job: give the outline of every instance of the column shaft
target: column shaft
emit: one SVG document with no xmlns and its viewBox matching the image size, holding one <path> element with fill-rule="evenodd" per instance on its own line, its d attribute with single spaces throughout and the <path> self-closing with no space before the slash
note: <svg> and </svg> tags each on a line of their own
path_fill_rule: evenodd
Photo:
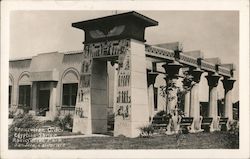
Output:
<svg viewBox="0 0 250 159">
<path fill-rule="evenodd" d="M 187 91 L 185 95 L 185 97 L 184 102 L 185 100 L 184 107 L 184 113 L 186 117 L 189 117 L 190 115 L 190 91 Z"/>
<path fill-rule="evenodd" d="M 38 91 L 37 82 L 33 82 L 32 87 L 32 92 L 31 90 L 32 96 L 32 110 L 35 111 L 36 111 L 37 107 L 37 99 Z"/>
<path fill-rule="evenodd" d="M 225 91 L 225 105 L 224 110 L 225 108 L 224 112 L 225 110 L 224 114 L 226 118 L 227 117 L 229 121 L 232 121 L 233 119 L 233 114 L 232 99 L 232 90 L 227 90 L 229 91 Z"/>
<path fill-rule="evenodd" d="M 77 97 L 75 109 L 73 124 L 73 132 L 80 132 L 84 134 L 92 134 L 92 123 L 91 118 L 92 120 L 91 107 L 91 93 L 92 71 L 93 64 L 92 59 L 93 61 L 92 56 L 96 50 L 92 48 L 88 48 L 92 45 L 85 45 L 84 52 L 84 58 L 82 62 L 82 66 L 80 74 L 80 79 L 78 87 Z"/>
<path fill-rule="evenodd" d="M 222 80 L 225 91 L 225 100 L 224 113 L 224 117 L 227 117 L 230 124 L 231 121 L 232 123 L 233 117 L 233 110 L 232 95 L 232 91 L 235 80 L 231 78 L 224 77 L 224 80 Z"/>
<path fill-rule="evenodd" d="M 166 73 L 167 73 L 167 77 L 165 79 L 167 84 L 166 87 L 167 85 L 166 91 L 167 89 L 167 98 L 166 102 L 167 106 L 167 113 L 170 113 L 172 117 L 171 116 L 170 122 L 167 129 L 167 134 L 171 134 L 172 132 L 171 127 L 173 127 L 173 129 L 174 133 L 178 133 L 179 129 L 178 112 L 178 102 L 177 91 L 178 87 L 176 85 L 177 80 L 179 76 L 179 72 L 180 68 L 184 65 L 181 64 L 177 61 L 172 61 L 174 62 L 163 65 L 164 68 Z"/>
<path fill-rule="evenodd" d="M 130 78 L 124 78 L 130 80 L 125 85 L 118 85 L 117 92 L 118 92 L 117 99 L 118 101 L 116 105 L 115 119 L 114 132 L 114 136 L 123 135 L 129 137 L 135 137 L 139 136 L 140 132 L 139 128 L 148 124 L 149 124 L 148 96 L 147 89 L 147 79 L 146 64 L 145 47 L 144 43 L 136 40 L 128 40 L 127 50 L 119 56 L 119 60 L 118 79 L 119 81 L 119 76 L 122 80 L 124 76 Z"/>
<path fill-rule="evenodd" d="M 198 68 L 190 70 L 190 73 L 193 77 L 193 82 L 191 84 L 191 96 L 190 113 L 190 117 L 193 117 L 193 122 L 191 128 L 191 132 L 199 132 L 201 130 L 200 117 L 200 106 L 199 95 L 200 97 L 199 90 L 199 86 L 200 78 L 203 72 L 200 68 Z"/>
<path fill-rule="evenodd" d="M 218 120 L 217 122 L 218 114 L 218 108 L 217 99 L 218 101 L 217 92 L 217 87 L 212 87 L 208 89 L 210 90 L 209 93 L 209 117 L 212 117 L 213 119 L 213 127 L 215 130 L 219 128 L 217 126 Z"/>
<path fill-rule="evenodd" d="M 107 131 L 107 116 L 108 110 L 107 112 L 108 106 L 108 94 L 107 87 L 108 89 L 107 78 L 108 77 L 107 70 L 107 63 L 108 62 L 99 60 L 93 59 L 92 65 L 91 82 L 90 88 L 91 97 L 90 102 L 91 100 L 91 121 L 92 133 L 106 133 Z"/>
<path fill-rule="evenodd" d="M 152 84 L 148 87 L 148 101 L 149 105 L 148 103 L 149 114 L 151 118 L 152 121 L 154 110 L 154 94 L 153 90 L 154 88 Z"/>
<path fill-rule="evenodd" d="M 164 67 L 166 74 L 167 75 L 165 79 L 166 83 L 166 87 L 167 92 L 166 97 L 167 113 L 173 114 L 177 108 L 178 107 L 177 100 L 177 90 L 176 83 L 179 76 L 179 71 L 182 66 L 178 61 L 173 61 L 172 63 L 168 63 L 161 66 Z M 174 114 L 177 115 L 179 114 Z"/>
<path fill-rule="evenodd" d="M 155 105 L 154 100 L 154 85 L 156 78 L 158 74 L 158 73 L 148 70 L 147 71 L 147 80 L 148 90 L 147 88 L 148 92 L 148 102 L 149 102 L 148 104 L 149 114 L 152 120 L 154 113 L 154 106 L 155 108 L 154 103 Z"/>
<path fill-rule="evenodd" d="M 115 113 L 115 107 L 117 100 L 116 96 L 117 94 L 118 79 L 118 73 L 117 68 L 118 70 L 118 65 L 116 62 L 114 65 L 114 79 L 113 83 L 114 81 L 113 86 L 114 84 L 113 93 L 114 91 L 113 96 L 113 113 Z"/>
<path fill-rule="evenodd" d="M 57 95 L 56 88 L 56 84 L 55 82 L 51 82 L 50 85 L 50 97 L 49 112 L 49 118 L 53 120 L 53 119 L 56 115 L 56 93 Z"/>
<path fill-rule="evenodd" d="M 217 93 L 217 87 L 220 76 L 216 73 L 212 74 L 210 74 L 207 76 L 206 77 L 208 81 L 209 89 L 209 117 L 212 117 L 213 119 L 211 131 L 216 130 L 218 130 L 218 106 L 217 102 L 218 98 Z"/>
<path fill-rule="evenodd" d="M 19 86 L 17 81 L 14 81 L 12 86 L 13 88 L 12 87 L 13 92 L 12 95 L 13 93 L 12 106 L 14 106 L 15 105 L 17 109 L 18 105 L 18 100 L 19 96 L 18 98 L 19 92 L 18 94 Z"/>
<path fill-rule="evenodd" d="M 178 101 L 177 98 L 178 100 L 177 93 L 177 88 L 173 88 L 167 93 L 169 93 L 168 96 L 168 101 L 167 112 L 171 113 L 172 114 L 174 113 L 174 109 L 175 111 L 178 106 L 178 102 L 177 104 Z M 177 79 L 171 79 L 173 80 L 168 80 L 172 82 L 172 84 L 176 84 Z"/>
<path fill-rule="evenodd" d="M 194 127 L 195 130 L 199 130 L 200 129 L 199 125 L 200 115 L 200 111 L 199 96 L 199 84 L 197 83 L 195 84 L 194 84 L 191 90 L 191 97 L 190 112 L 190 116 L 193 117 L 193 121 Z"/>
</svg>

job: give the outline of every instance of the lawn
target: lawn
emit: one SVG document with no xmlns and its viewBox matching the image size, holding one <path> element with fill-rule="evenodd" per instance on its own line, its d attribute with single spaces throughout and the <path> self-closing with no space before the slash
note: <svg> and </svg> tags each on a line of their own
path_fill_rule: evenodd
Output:
<svg viewBox="0 0 250 159">
<path fill-rule="evenodd" d="M 220 131 L 211 133 L 203 132 L 194 134 L 190 134 L 166 135 L 155 135 L 151 137 L 147 138 L 127 138 L 123 136 L 117 137 L 110 136 L 86 137 L 81 137 L 76 135 L 82 135 L 78 133 L 73 133 L 68 131 L 58 132 L 55 133 L 56 136 L 67 136 L 65 137 L 47 139 L 37 140 L 32 141 L 32 135 L 37 135 L 37 131 L 30 134 L 15 128 L 20 128 L 27 130 L 36 126 L 40 128 L 39 122 L 34 120 L 30 115 L 25 117 L 21 120 L 17 120 L 14 125 L 9 128 L 9 148 L 12 149 L 74 149 L 72 150 L 79 149 L 239 149 L 239 132 L 236 128 L 226 132 L 224 131 Z M 55 132 L 48 132 L 42 133 L 38 132 L 38 134 L 43 134 L 48 135 Z"/>
<path fill-rule="evenodd" d="M 55 147 L 51 149 L 239 149 L 239 137 L 228 132 L 222 132 L 206 133 L 202 133 L 192 134 L 182 134 L 178 136 L 174 135 L 168 136 L 166 135 L 156 136 L 148 138 L 137 138 L 115 137 L 90 137 L 80 138 L 62 139 L 62 142 L 65 143 L 65 146 L 58 148 Z"/>
</svg>

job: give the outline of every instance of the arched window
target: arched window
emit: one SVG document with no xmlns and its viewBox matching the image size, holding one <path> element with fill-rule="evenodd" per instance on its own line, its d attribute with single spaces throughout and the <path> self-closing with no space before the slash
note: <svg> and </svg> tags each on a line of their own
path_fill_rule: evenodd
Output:
<svg viewBox="0 0 250 159">
<path fill-rule="evenodd" d="M 79 78 L 79 73 L 74 69 L 67 69 L 63 75 L 62 80 L 62 106 L 65 107 L 75 107 L 77 98 L 77 94 Z"/>
<path fill-rule="evenodd" d="M 31 85 L 29 73 L 25 72 L 21 74 L 18 82 L 19 87 L 19 91 L 18 106 L 26 110 L 30 110 L 31 108 L 31 104 L 30 106 L 31 100 Z"/>
<path fill-rule="evenodd" d="M 13 90 L 14 80 L 12 75 L 10 75 L 9 78 L 9 109 L 11 107 L 12 101 L 12 95 L 13 91 L 11 90 Z"/>
</svg>

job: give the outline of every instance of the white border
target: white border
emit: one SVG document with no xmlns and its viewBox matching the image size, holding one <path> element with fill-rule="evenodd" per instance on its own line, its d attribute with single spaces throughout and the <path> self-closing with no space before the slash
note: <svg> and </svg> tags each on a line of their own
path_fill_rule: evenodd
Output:
<svg viewBox="0 0 250 159">
<path fill-rule="evenodd" d="M 249 69 L 249 2 L 246 0 L 226 0 L 214 1 L 199 0 L 155 1 L 127 1 L 122 1 L 70 1 L 18 1 L 3 1 L 1 4 L 1 57 L 1 133 L 1 154 L 0 158 L 79 158 L 250 158 L 249 151 Z M 240 150 L 226 150 L 222 149 L 212 150 L 197 150 L 193 149 L 187 150 L 105 150 L 8 150 L 7 145 L 8 140 L 7 136 L 8 130 L 8 99 L 8 74 L 9 68 L 8 64 L 9 58 L 9 23 L 10 11 L 14 10 L 236 10 L 240 11 L 240 71 L 239 81 L 240 95 Z"/>
</svg>

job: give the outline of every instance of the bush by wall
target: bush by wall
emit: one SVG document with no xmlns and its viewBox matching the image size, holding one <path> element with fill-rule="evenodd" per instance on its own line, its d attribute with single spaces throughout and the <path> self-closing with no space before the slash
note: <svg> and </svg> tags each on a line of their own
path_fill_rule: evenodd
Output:
<svg viewBox="0 0 250 159">
<path fill-rule="evenodd" d="M 150 124 L 151 125 L 147 125 L 139 128 L 141 133 L 140 132 L 140 137 L 151 137 L 153 135 L 154 131 L 154 127 Z"/>
<path fill-rule="evenodd" d="M 73 119 L 71 114 L 67 114 L 66 116 L 62 117 L 61 117 L 58 115 L 55 117 L 53 123 L 58 126 L 63 130 L 70 131 L 72 131 L 73 125 Z"/>
<path fill-rule="evenodd" d="M 14 148 L 15 143 L 14 141 L 15 135 L 19 134 L 18 133 L 16 130 L 20 128 L 27 129 L 36 128 L 40 127 L 42 123 L 34 118 L 32 115 L 28 114 L 18 114 L 15 118 L 14 116 L 13 123 L 10 125 L 9 130 L 9 134 L 8 138 L 9 144 L 9 148 Z M 18 142 L 21 144 L 25 144 L 25 142 L 30 141 L 32 138 L 32 132 L 29 132 L 29 136 L 31 136 L 24 139 L 27 141 L 23 142 Z"/>
</svg>

